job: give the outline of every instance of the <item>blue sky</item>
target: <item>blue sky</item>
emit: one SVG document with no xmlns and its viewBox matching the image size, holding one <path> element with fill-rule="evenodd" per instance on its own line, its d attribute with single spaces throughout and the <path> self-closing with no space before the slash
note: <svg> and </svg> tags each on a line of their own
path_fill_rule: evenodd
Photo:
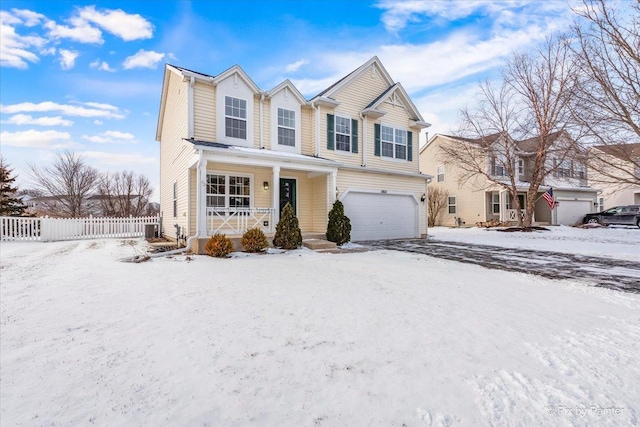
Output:
<svg viewBox="0 0 640 427">
<path fill-rule="evenodd" d="M 288 77 L 308 99 L 377 54 L 395 81 L 401 82 L 427 122 L 433 123 L 428 133 L 446 133 L 455 127 L 457 110 L 472 102 L 480 80 L 499 78 L 499 70 L 511 53 L 533 47 L 552 32 L 568 28 L 574 17 L 568 1 L 335 1 L 96 1 L 92 2 L 3 0 L 1 4 L 0 101 L 0 147 L 3 158 L 16 170 L 20 187 L 29 187 L 27 162 L 46 166 L 58 150 L 70 149 L 84 156 L 90 164 L 103 171 L 132 170 L 146 175 L 157 188 L 159 172 L 159 147 L 155 137 L 164 62 L 215 75 L 238 63 L 262 89 L 269 90 Z"/>
</svg>

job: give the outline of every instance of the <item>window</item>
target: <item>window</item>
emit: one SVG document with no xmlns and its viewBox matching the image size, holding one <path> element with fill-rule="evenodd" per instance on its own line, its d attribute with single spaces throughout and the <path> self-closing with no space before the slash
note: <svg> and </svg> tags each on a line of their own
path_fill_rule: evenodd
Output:
<svg viewBox="0 0 640 427">
<path fill-rule="evenodd" d="M 338 150 L 350 152 L 351 150 L 351 121 L 350 119 L 338 116 L 335 116 L 335 149 Z"/>
<path fill-rule="evenodd" d="M 174 182 L 173 185 L 173 217 L 177 217 L 177 193 L 178 195 L 177 186 L 177 182 Z"/>
<path fill-rule="evenodd" d="M 207 182 L 206 195 L 207 207 L 218 208 L 251 208 L 251 178 L 246 176 L 207 174 Z"/>
<path fill-rule="evenodd" d="M 501 177 L 502 176 L 508 176 L 508 171 L 506 167 L 504 166 L 506 163 L 506 159 L 504 158 L 497 157 L 493 157 L 491 158 L 492 162 L 491 161 L 492 169 L 492 175 L 495 176 Z"/>
<path fill-rule="evenodd" d="M 225 96 L 225 136 L 242 139 L 247 139 L 247 111 L 246 100 Z"/>
<path fill-rule="evenodd" d="M 500 193 L 498 192 L 493 192 L 492 195 L 492 213 L 495 214 L 499 214 L 500 212 Z"/>
<path fill-rule="evenodd" d="M 278 144 L 286 146 L 295 147 L 295 111 L 281 108 L 278 108 Z"/>
<path fill-rule="evenodd" d="M 383 157 L 387 157 L 406 160 L 407 158 L 407 131 L 386 126 L 381 126 L 381 154 Z"/>
<path fill-rule="evenodd" d="M 574 164 L 575 173 L 575 177 L 581 180 L 587 179 L 586 178 L 586 168 L 584 165 L 580 164 Z"/>
<path fill-rule="evenodd" d="M 437 182 L 444 182 L 445 180 L 445 167 L 444 165 L 440 165 L 438 166 L 437 167 Z"/>
<path fill-rule="evenodd" d="M 571 161 L 567 159 L 560 161 L 558 159 L 554 159 L 557 166 L 556 172 L 556 176 L 560 178 L 567 178 L 571 177 Z"/>
<path fill-rule="evenodd" d="M 448 213 L 451 214 L 456 214 L 457 210 L 457 197 L 455 196 L 449 196 L 448 199 Z"/>
<path fill-rule="evenodd" d="M 600 197 L 602 198 L 599 198 L 599 211 L 603 211 L 604 209 L 604 198 Z"/>
<path fill-rule="evenodd" d="M 517 170 L 519 175 L 523 175 L 524 173 L 524 160 L 522 159 L 518 159 L 517 164 Z"/>
</svg>

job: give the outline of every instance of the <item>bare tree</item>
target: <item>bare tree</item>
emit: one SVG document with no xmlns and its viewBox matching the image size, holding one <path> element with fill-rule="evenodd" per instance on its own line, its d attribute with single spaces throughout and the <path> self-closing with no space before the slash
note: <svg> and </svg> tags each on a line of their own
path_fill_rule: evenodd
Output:
<svg viewBox="0 0 640 427">
<path fill-rule="evenodd" d="M 87 200 L 94 190 L 98 181 L 99 175 L 98 171 L 87 164 L 83 158 L 70 151 L 65 151 L 58 154 L 51 166 L 39 168 L 33 164 L 29 164 L 31 178 L 40 191 L 46 196 L 50 197 L 56 201 L 53 213 L 55 215 L 73 217 L 81 217 L 88 214 Z"/>
<path fill-rule="evenodd" d="M 567 40 L 561 36 L 550 37 L 538 50 L 512 55 L 503 72 L 503 79 L 498 88 L 485 81 L 480 87 L 478 106 L 472 109 L 466 108 L 461 111 L 460 129 L 458 134 L 461 144 L 442 146 L 441 160 L 460 169 L 459 184 L 473 183 L 485 189 L 493 187 L 508 191 L 517 213 L 518 224 L 527 228 L 531 225 L 537 194 L 546 177 L 556 171 L 563 161 L 575 158 L 577 149 L 574 141 L 567 133 L 570 115 L 568 104 L 574 92 L 576 65 Z M 527 181 L 527 203 L 524 218 L 518 197 L 523 181 Z M 521 159 L 526 165 L 526 173 L 520 176 L 517 166 Z"/>
<path fill-rule="evenodd" d="M 110 216 L 118 216 L 122 217 L 131 216 L 139 216 L 144 214 L 148 211 L 147 206 L 150 198 L 153 193 L 153 189 L 148 179 L 143 175 L 136 176 L 133 172 L 123 171 L 123 172 L 111 174 L 106 174 L 101 177 L 97 190 L 99 203 L 101 205 L 103 213 Z"/>
<path fill-rule="evenodd" d="M 428 207 L 428 226 L 431 227 L 435 226 L 439 216 L 441 215 L 445 206 L 447 206 L 447 199 L 449 195 L 448 191 L 440 187 L 431 185 L 429 186 Z"/>
<path fill-rule="evenodd" d="M 605 184 L 614 183 L 640 185 L 640 2 L 612 2 L 604 0 L 584 0 L 584 7 L 574 10 L 581 19 L 572 27 L 577 40 L 575 50 L 580 71 L 573 110 L 576 121 L 588 130 L 588 142 L 597 148 L 590 150 L 590 167 L 596 172 L 589 179 Z"/>
</svg>

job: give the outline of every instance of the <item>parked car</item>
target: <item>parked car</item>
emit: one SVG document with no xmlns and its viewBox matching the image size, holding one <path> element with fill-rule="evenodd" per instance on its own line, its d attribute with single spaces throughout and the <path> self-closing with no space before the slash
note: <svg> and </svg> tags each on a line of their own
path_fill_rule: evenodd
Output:
<svg viewBox="0 0 640 427">
<path fill-rule="evenodd" d="M 603 225 L 634 225 L 640 227 L 640 205 L 630 205 L 626 206 L 619 206 L 611 208 L 601 212 L 586 214 L 583 220 L 583 223 L 597 223 Z"/>
</svg>

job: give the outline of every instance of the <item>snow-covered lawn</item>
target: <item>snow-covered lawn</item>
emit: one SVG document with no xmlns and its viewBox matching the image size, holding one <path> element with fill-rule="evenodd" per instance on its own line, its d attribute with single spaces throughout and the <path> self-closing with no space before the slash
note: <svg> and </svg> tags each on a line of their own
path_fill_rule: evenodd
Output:
<svg viewBox="0 0 640 427">
<path fill-rule="evenodd" d="M 458 228 L 436 227 L 429 229 L 429 238 L 436 240 L 462 242 L 536 250 L 561 252 L 603 257 L 640 261 L 640 227 L 617 226 L 586 228 L 577 228 L 565 226 L 549 226 L 548 231 L 526 232 L 501 232 L 494 228 L 490 229 L 482 228 Z"/>
<path fill-rule="evenodd" d="M 535 276 L 493 270 L 407 253 L 379 251 L 361 253 L 325 254 L 302 250 L 279 254 L 244 256 L 225 260 L 196 256 L 193 260 L 157 258 L 141 264 L 123 263 L 118 259 L 142 252 L 143 241 L 102 240 L 98 241 L 0 244 L 0 425 L 160 425 L 393 426 L 447 425 L 628 426 L 640 423 L 640 296 L 587 286 L 581 282 L 552 281 Z M 450 239 L 444 230 L 434 230 L 434 236 Z"/>
</svg>

